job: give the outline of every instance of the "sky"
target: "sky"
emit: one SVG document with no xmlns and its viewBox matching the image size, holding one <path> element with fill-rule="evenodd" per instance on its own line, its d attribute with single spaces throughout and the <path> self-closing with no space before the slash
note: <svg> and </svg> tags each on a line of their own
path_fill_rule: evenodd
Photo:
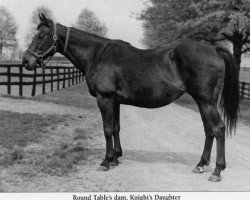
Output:
<svg viewBox="0 0 250 200">
<path fill-rule="evenodd" d="M 44 5 L 48 7 L 52 10 L 54 17 L 56 21 L 66 26 L 70 26 L 75 23 L 78 16 L 83 8 L 88 8 L 93 11 L 100 20 L 105 23 L 108 29 L 107 37 L 113 39 L 121 39 L 125 41 L 129 42 L 136 47 L 140 48 L 144 48 L 143 44 L 140 42 L 143 36 L 143 30 L 141 21 L 135 18 L 133 13 L 140 13 L 145 7 L 145 2 L 148 0 L 0 0 L 0 6 L 4 6 L 12 14 L 16 21 L 18 26 L 17 38 L 20 46 L 23 50 L 25 48 L 24 43 L 24 37 L 29 26 L 29 23 L 32 11 L 38 6 Z"/>
</svg>

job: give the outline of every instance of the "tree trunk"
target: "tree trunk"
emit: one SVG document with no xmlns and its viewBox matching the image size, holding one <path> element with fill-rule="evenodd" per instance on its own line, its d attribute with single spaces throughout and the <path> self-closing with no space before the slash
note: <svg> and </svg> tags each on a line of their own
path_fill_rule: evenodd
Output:
<svg viewBox="0 0 250 200">
<path fill-rule="evenodd" d="M 233 54 L 236 64 L 236 65 L 238 68 L 239 69 L 240 69 L 241 59 L 241 54 L 242 56 L 241 49 L 242 51 L 242 46 L 235 42 L 234 44 L 233 42 Z"/>
</svg>

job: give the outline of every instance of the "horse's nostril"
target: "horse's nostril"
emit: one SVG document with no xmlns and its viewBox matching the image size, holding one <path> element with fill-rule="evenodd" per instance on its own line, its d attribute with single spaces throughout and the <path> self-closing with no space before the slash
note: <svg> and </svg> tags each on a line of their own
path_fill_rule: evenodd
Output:
<svg viewBox="0 0 250 200">
<path fill-rule="evenodd" d="M 22 62 L 24 66 L 27 66 L 29 64 L 28 60 L 24 59 Z"/>
</svg>

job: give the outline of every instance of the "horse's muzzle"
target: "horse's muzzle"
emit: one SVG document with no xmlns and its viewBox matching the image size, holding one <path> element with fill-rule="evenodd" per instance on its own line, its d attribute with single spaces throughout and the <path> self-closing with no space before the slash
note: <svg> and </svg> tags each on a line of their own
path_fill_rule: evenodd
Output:
<svg viewBox="0 0 250 200">
<path fill-rule="evenodd" d="M 29 61 L 26 59 L 24 59 L 23 58 L 22 63 L 25 68 L 25 69 L 30 71 L 34 70 L 34 67 L 30 65 Z"/>
</svg>

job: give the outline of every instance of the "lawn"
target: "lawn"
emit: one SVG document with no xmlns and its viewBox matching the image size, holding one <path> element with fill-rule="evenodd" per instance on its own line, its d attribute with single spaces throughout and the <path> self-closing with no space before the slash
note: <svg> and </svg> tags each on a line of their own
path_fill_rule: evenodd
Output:
<svg viewBox="0 0 250 200">
<path fill-rule="evenodd" d="M 94 155 L 98 156 L 103 154 L 97 150 L 93 151 L 89 149 L 90 142 L 95 136 L 101 132 L 100 125 L 83 112 L 82 116 L 62 115 L 52 114 L 54 115 L 44 115 L 25 113 L 24 114 L 6 111 L 0 111 L 0 167 L 8 168 L 11 167 L 19 166 L 18 175 L 32 178 L 38 174 L 42 173 L 59 176 L 65 175 L 71 172 L 76 171 L 76 167 L 79 162 L 90 162 Z M 97 112 L 96 102 L 87 94 L 88 92 L 84 84 L 79 84 L 71 87 L 43 95 L 39 95 L 35 97 L 18 97 L 7 95 L 3 95 L 9 98 L 33 100 L 39 102 L 48 102 L 57 104 L 82 108 L 87 111 Z"/>
</svg>

